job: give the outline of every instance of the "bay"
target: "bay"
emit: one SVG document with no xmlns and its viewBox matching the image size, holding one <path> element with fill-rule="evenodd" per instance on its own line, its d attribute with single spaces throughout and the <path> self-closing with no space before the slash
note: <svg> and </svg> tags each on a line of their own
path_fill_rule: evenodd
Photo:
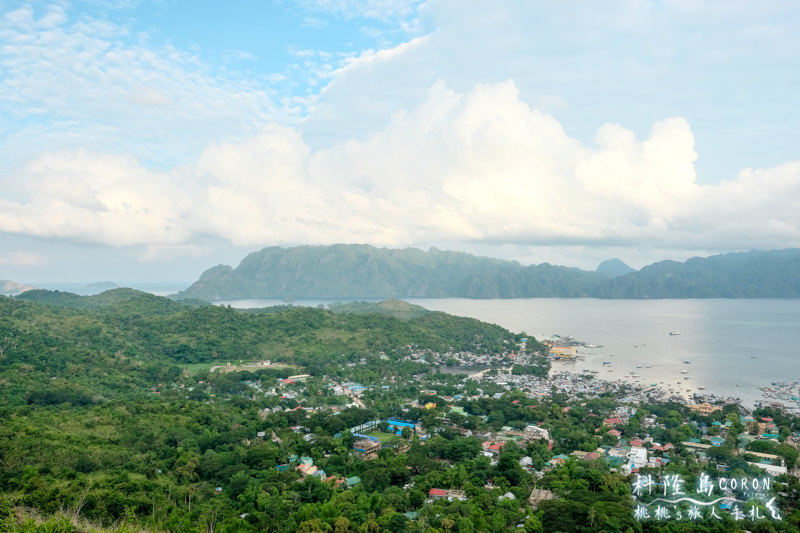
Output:
<svg viewBox="0 0 800 533">
<path fill-rule="evenodd" d="M 578 371 L 595 370 L 599 379 L 636 381 L 645 386 L 655 383 L 685 396 L 694 391 L 730 397 L 739 397 L 743 405 L 750 407 L 763 397 L 760 387 L 771 387 L 773 382 L 800 380 L 800 299 L 669 299 L 645 300 L 555 299 L 500 299 L 482 300 L 458 298 L 403 298 L 408 302 L 431 310 L 469 317 L 496 324 L 515 332 L 525 332 L 539 339 L 551 338 L 555 334 L 572 337 L 587 344 L 602 346 L 598 348 L 578 348 L 582 359 L 573 363 L 553 363 L 554 370 Z M 232 300 L 218 303 L 239 307 L 261 307 L 284 304 L 279 300 Z M 333 300 L 297 300 L 294 305 L 317 306 L 331 304 Z M 787 397 L 777 400 L 789 406 L 797 406 Z"/>
</svg>

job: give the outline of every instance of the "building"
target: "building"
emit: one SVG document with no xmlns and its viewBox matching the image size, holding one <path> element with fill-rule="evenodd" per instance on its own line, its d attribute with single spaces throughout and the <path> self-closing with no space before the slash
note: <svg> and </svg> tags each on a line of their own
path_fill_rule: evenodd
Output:
<svg viewBox="0 0 800 533">
<path fill-rule="evenodd" d="M 555 358 L 564 359 L 568 359 L 577 356 L 577 350 L 575 346 L 552 346 L 549 351 L 548 355 Z"/>
<path fill-rule="evenodd" d="M 429 489 L 429 498 L 433 500 L 447 499 L 450 500 L 467 500 L 466 495 L 464 491 L 458 490 L 448 490 L 436 488 Z"/>
<path fill-rule="evenodd" d="M 748 462 L 748 464 L 755 466 L 764 470 L 771 476 L 776 476 L 780 475 L 787 474 L 787 467 L 769 464 L 761 463 Z"/>
<path fill-rule="evenodd" d="M 443 489 L 435 488 L 433 488 L 429 490 L 429 496 L 432 500 L 436 500 L 443 499 L 447 497 L 447 490 Z"/>
<path fill-rule="evenodd" d="M 527 425 L 523 433 L 523 440 L 549 440 L 549 433 L 547 429 L 541 428 L 535 425 Z"/>
<path fill-rule="evenodd" d="M 648 453 L 646 448 L 639 446 L 632 446 L 628 454 L 629 462 L 632 468 L 642 468 L 647 466 L 648 462 Z"/>
<path fill-rule="evenodd" d="M 361 439 L 353 443 L 353 450 L 363 459 L 371 459 L 377 457 L 377 454 L 381 447 L 380 441 L 367 439 Z"/>
<path fill-rule="evenodd" d="M 686 404 L 687 409 L 688 407 L 692 412 L 697 412 L 703 415 L 708 415 L 716 411 L 722 411 L 722 407 L 713 405 L 707 402 L 699 404 Z"/>
<path fill-rule="evenodd" d="M 400 435 L 402 431 L 406 427 L 415 432 L 421 429 L 417 421 L 406 421 L 401 419 L 393 418 L 389 418 L 387 421 L 389 427 L 389 431 L 396 434 Z"/>
</svg>

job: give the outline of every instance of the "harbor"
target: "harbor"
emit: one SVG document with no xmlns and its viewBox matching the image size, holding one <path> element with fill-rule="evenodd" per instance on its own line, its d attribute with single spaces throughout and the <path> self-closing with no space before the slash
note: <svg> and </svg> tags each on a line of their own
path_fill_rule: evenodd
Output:
<svg viewBox="0 0 800 533">
<path fill-rule="evenodd" d="M 606 352 L 602 345 L 577 339 L 573 336 L 555 334 L 543 340 L 550 348 L 549 355 L 552 367 L 551 374 L 558 375 L 565 372 L 592 377 L 615 386 L 630 385 L 635 392 L 648 391 L 658 391 L 657 396 L 663 399 L 669 398 L 684 402 L 737 402 L 748 408 L 767 406 L 781 407 L 789 412 L 800 413 L 800 380 L 788 381 L 774 381 L 767 385 L 743 389 L 737 381 L 734 388 L 715 386 L 704 365 L 692 365 L 692 359 L 682 359 L 677 361 L 672 357 L 667 358 L 649 355 L 646 344 L 631 344 L 637 356 L 632 362 L 630 357 L 615 357 L 614 352 Z M 673 330 L 667 334 L 671 337 L 677 336 Z"/>
</svg>

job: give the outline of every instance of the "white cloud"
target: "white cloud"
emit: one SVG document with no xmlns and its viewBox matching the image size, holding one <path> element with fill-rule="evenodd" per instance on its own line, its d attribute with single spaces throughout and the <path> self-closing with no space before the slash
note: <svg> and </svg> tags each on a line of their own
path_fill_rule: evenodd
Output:
<svg viewBox="0 0 800 533">
<path fill-rule="evenodd" d="M 203 254 L 203 247 L 192 250 L 199 238 L 222 238 L 238 246 L 258 247 L 266 244 L 360 242 L 393 246 L 445 242 L 492 246 L 630 246 L 682 250 L 708 250 L 800 246 L 800 163 L 743 172 L 734 180 L 713 186 L 696 183 L 694 138 L 686 119 L 670 118 L 655 123 L 645 140 L 618 124 L 602 125 L 591 145 L 570 137 L 555 118 L 528 106 L 511 80 L 503 83 L 479 85 L 465 94 L 435 83 L 417 107 L 394 115 L 388 126 L 364 139 L 349 139 L 327 149 L 312 150 L 297 129 L 271 124 L 251 139 L 208 146 L 196 163 L 161 172 L 150 170 L 133 158 L 82 151 L 61 152 L 34 159 L 17 176 L 16 200 L 0 201 L 0 231 L 118 246 L 147 245 L 146 259 L 155 260 L 174 249 Z"/>
<path fill-rule="evenodd" d="M 316 11 L 330 13 L 347 18 L 363 17 L 384 20 L 388 20 L 400 17 L 407 17 L 414 14 L 418 6 L 423 3 L 423 0 L 296 0 L 298 4 L 308 9 Z"/>
<path fill-rule="evenodd" d="M 762 9 L 757 3 L 619 1 L 610 5 L 578 0 L 568 9 L 552 1 L 488 4 L 474 0 L 321 0 L 301 3 L 312 11 L 403 22 L 407 31 L 432 30 L 396 46 L 350 54 L 297 46 L 288 73 L 326 86 L 322 90 L 289 96 L 278 111 L 269 89 L 244 76 L 212 70 L 195 53 L 152 44 L 126 26 L 86 17 L 74 21 L 62 7 L 7 12 L 0 21 L 0 163 L 14 171 L 0 169 L 0 232 L 105 245 L 143 247 L 145 261 L 159 261 L 173 254 L 199 256 L 210 252 L 204 242 L 224 240 L 246 248 L 272 244 L 359 242 L 395 246 L 445 243 L 478 249 L 516 250 L 520 257 L 535 257 L 540 250 L 586 252 L 593 248 L 671 250 L 684 257 L 696 252 L 800 246 L 800 163 L 785 163 L 796 156 L 797 71 L 785 67 L 800 61 L 796 7 L 779 2 Z M 763 152 L 786 145 L 779 163 L 760 164 Z M 716 149 L 715 180 L 699 170 Z M 304 120 L 289 120 L 306 110 L 310 113 Z M 642 263 L 640 252 L 627 254 Z"/>
<path fill-rule="evenodd" d="M 415 46 L 398 46 L 379 53 L 364 54 L 334 75 L 304 125 L 305 136 L 314 147 L 333 145 L 344 127 L 351 138 L 363 138 L 384 127 L 395 110 L 413 108 L 438 79 L 457 91 L 467 92 L 476 84 L 513 80 L 524 100 L 552 113 L 572 136 L 588 144 L 600 125 L 610 122 L 622 123 L 642 138 L 654 122 L 670 116 L 684 116 L 691 124 L 703 156 L 696 161 L 700 183 L 714 183 L 746 166 L 775 166 L 795 156 L 792 140 L 800 123 L 798 93 L 792 89 L 800 83 L 800 71 L 785 66 L 800 62 L 800 11 L 794 2 L 775 2 L 766 7 L 761 2 L 652 2 L 640 0 L 553 2 L 505 2 L 488 4 L 479 0 L 431 0 L 418 8 L 422 27 L 429 29 L 425 39 L 410 40 Z"/>
<path fill-rule="evenodd" d="M 169 164 L 183 161 L 182 153 L 195 155 L 211 140 L 256 132 L 264 121 L 275 118 L 278 113 L 269 90 L 233 73 L 215 70 L 205 65 L 193 54 L 169 46 L 153 47 L 126 26 L 84 16 L 76 20 L 56 5 L 38 13 L 29 6 L 0 16 L 0 114 L 0 128 L 4 129 L 3 158 L 17 164 L 42 152 L 65 148 L 82 148 L 90 146 L 95 150 L 115 152 L 133 152 L 144 159 Z"/>
</svg>

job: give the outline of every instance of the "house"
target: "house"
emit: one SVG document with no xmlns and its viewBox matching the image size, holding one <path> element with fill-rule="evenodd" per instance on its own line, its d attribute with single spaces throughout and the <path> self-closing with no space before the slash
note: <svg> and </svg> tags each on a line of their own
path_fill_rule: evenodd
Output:
<svg viewBox="0 0 800 533">
<path fill-rule="evenodd" d="M 490 453 L 494 455 L 499 455 L 502 448 L 505 444 L 504 442 L 496 442 L 486 441 L 482 443 L 483 450 Z"/>
<path fill-rule="evenodd" d="M 443 489 L 433 488 L 429 490 L 429 497 L 434 500 L 437 500 L 447 498 L 447 490 Z"/>
<path fill-rule="evenodd" d="M 620 424 L 623 424 L 623 421 L 618 417 L 611 417 L 613 418 L 608 418 L 604 419 L 602 423 L 607 426 L 612 426 Z"/>
</svg>

